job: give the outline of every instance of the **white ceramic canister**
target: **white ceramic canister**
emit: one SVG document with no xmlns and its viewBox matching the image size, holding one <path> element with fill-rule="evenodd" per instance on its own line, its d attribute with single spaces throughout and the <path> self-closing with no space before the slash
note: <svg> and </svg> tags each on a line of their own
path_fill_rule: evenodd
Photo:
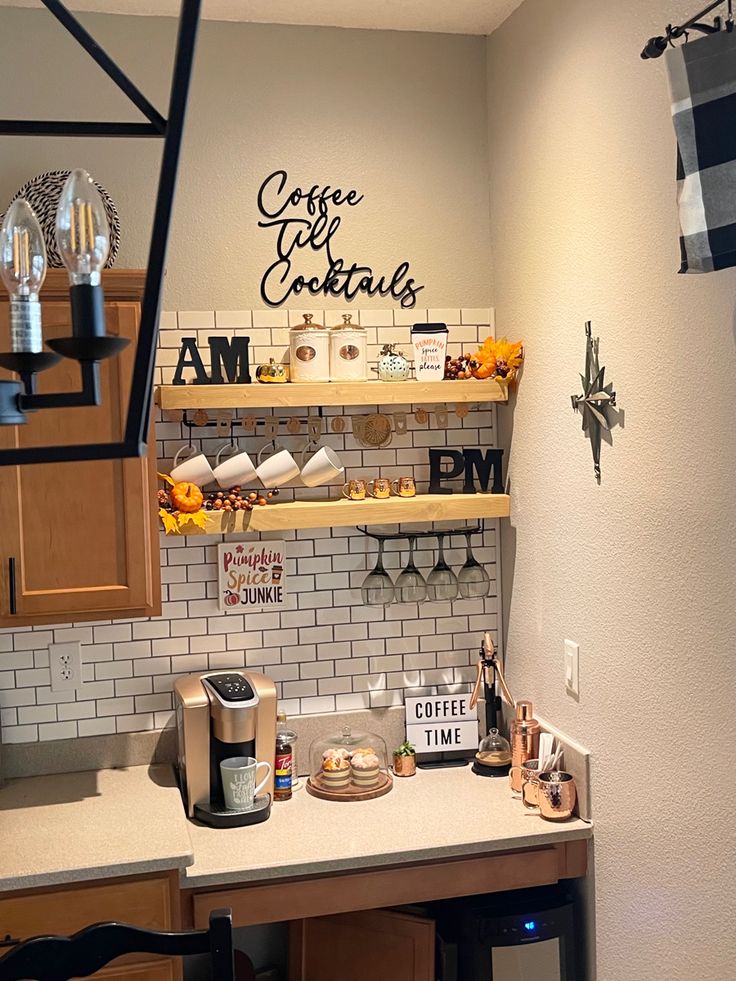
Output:
<svg viewBox="0 0 736 981">
<path fill-rule="evenodd" d="M 449 331 L 447 325 L 438 323 L 432 324 L 416 324 L 411 329 L 411 336 L 414 352 L 414 360 L 415 376 L 418 381 L 439 381 L 444 379 L 446 351 Z"/>
<path fill-rule="evenodd" d="M 352 314 L 343 314 L 343 323 L 334 327 L 330 331 L 330 377 L 332 382 L 351 381 L 366 381 L 368 377 L 367 346 L 367 329 L 351 324 Z"/>
<path fill-rule="evenodd" d="M 304 323 L 290 329 L 290 381 L 296 383 L 330 382 L 330 331 L 319 324 L 312 324 L 312 314 L 304 314 Z"/>
</svg>

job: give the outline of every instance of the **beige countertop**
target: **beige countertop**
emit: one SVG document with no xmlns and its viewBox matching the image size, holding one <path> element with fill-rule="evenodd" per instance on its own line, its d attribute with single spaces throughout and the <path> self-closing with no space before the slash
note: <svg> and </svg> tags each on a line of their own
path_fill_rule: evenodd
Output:
<svg viewBox="0 0 736 981">
<path fill-rule="evenodd" d="M 209 887 L 227 883 L 248 883 L 314 874 L 326 874 L 356 869 L 534 847 L 592 836 L 592 825 L 576 818 L 559 824 L 545 821 L 511 797 L 507 780 L 476 777 L 469 767 L 419 771 L 413 778 L 395 779 L 393 790 L 383 798 L 355 803 L 331 802 L 311 797 L 302 784 L 289 802 L 274 802 L 269 821 L 252 827 L 220 831 L 190 823 L 194 862 L 181 873 L 183 888 Z"/>
<path fill-rule="evenodd" d="M 393 792 L 379 799 L 357 803 L 335 803 L 312 798 L 301 785 L 289 802 L 275 802 L 268 822 L 248 828 L 216 830 L 187 821 L 171 767 L 137 766 L 127 768 L 12 779 L 0 792 L 0 892 L 180 868 L 183 889 L 263 881 L 517 849 L 592 837 L 592 825 L 577 819 L 559 824 L 546 822 L 511 797 L 507 781 L 475 777 L 469 768 L 421 771 L 413 778 L 395 780 Z"/>
<path fill-rule="evenodd" d="M 192 862 L 192 847 L 178 789 L 169 766 L 138 766 L 129 768 L 59 774 L 10 780 L 0 791 L 0 890 L 4 891 L 182 868 Z"/>
</svg>

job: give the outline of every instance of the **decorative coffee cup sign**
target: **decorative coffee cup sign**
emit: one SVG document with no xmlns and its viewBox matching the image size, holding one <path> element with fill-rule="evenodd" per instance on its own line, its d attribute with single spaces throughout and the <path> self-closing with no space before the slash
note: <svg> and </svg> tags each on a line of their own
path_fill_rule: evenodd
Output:
<svg viewBox="0 0 736 981">
<path fill-rule="evenodd" d="M 478 750 L 478 724 L 476 708 L 471 708 L 471 694 L 412 697 L 405 697 L 406 727 L 407 740 L 415 746 L 417 755 L 469 750 Z"/>
<path fill-rule="evenodd" d="M 432 324 L 416 324 L 411 329 L 411 337 L 414 354 L 415 377 L 419 381 L 440 381 L 444 379 L 448 334 L 447 324 L 437 323 Z"/>
<path fill-rule="evenodd" d="M 283 607 L 286 602 L 286 572 L 285 568 L 286 548 L 284 541 L 261 541 L 219 544 L 218 548 L 219 608 L 225 612 L 245 612 Z"/>
</svg>

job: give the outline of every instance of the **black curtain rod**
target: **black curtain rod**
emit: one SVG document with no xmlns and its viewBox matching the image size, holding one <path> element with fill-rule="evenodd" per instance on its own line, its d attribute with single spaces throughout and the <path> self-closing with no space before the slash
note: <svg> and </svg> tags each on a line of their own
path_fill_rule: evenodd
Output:
<svg viewBox="0 0 736 981">
<path fill-rule="evenodd" d="M 727 0 L 715 0 L 697 14 L 681 25 L 677 26 L 668 25 L 665 36 L 650 37 L 641 54 L 641 58 L 646 60 L 660 57 L 666 50 L 672 41 L 680 38 L 693 28 L 707 34 L 720 32 L 721 26 L 720 18 L 716 20 L 715 26 L 701 23 L 702 19 L 726 2 Z M 729 0 L 729 12 L 728 29 L 732 30 L 733 22 L 731 12 L 732 0 Z"/>
</svg>

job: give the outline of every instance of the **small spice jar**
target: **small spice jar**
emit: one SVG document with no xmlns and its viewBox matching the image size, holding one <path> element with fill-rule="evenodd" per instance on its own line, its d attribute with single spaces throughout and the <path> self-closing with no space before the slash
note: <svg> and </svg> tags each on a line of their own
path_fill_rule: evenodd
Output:
<svg viewBox="0 0 736 981">
<path fill-rule="evenodd" d="M 290 329 L 290 373 L 291 381 L 297 383 L 330 382 L 330 331 L 321 325 L 312 323 L 312 314 L 304 314 L 304 323 Z"/>
<path fill-rule="evenodd" d="M 343 314 L 343 323 L 332 328 L 330 332 L 330 377 L 333 382 L 346 381 L 366 381 L 368 377 L 367 346 L 367 329 L 351 324 L 352 314 Z"/>
</svg>

